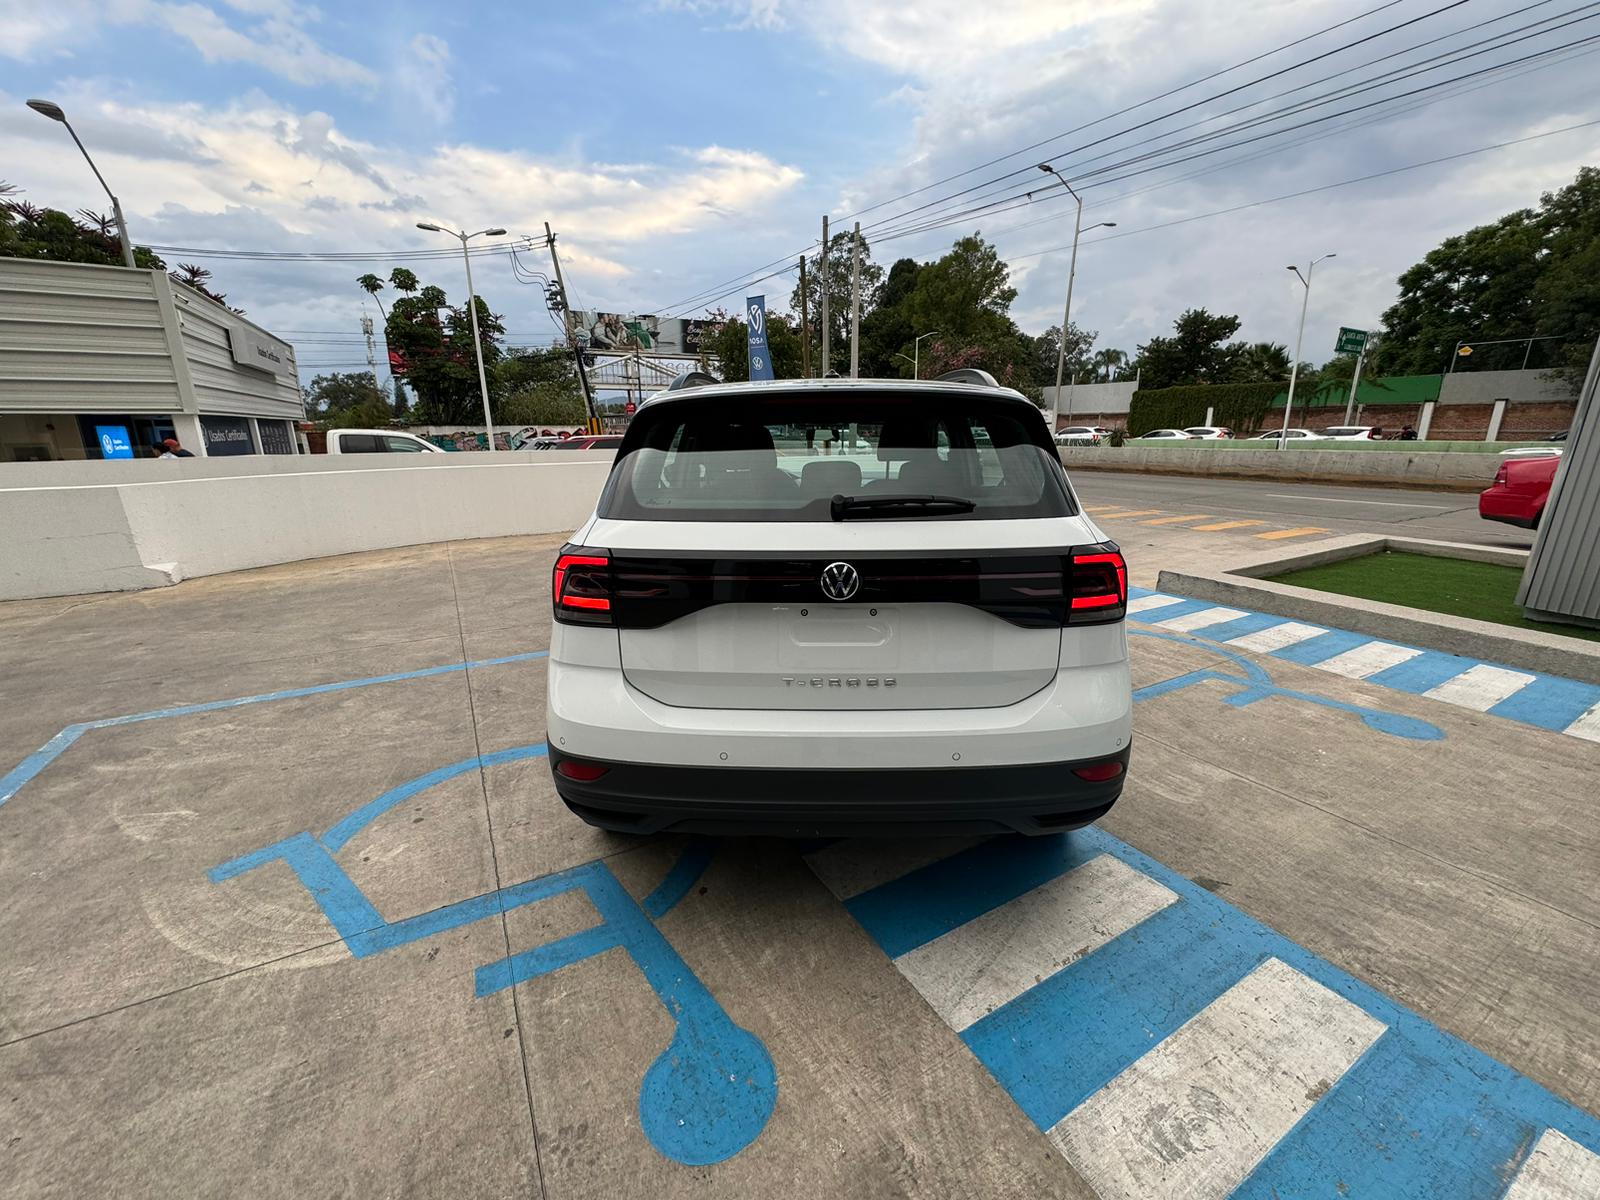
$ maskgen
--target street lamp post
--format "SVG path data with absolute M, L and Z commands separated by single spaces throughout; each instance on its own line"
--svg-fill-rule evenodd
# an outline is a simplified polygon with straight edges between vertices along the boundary
M 914 350 L 913 359 L 915 380 L 920 380 L 920 341 L 933 336 L 938 336 L 939 331 L 935 330 L 917 336 L 914 340 Z
M 1291 265 L 1286 268 L 1297 275 L 1304 288 L 1304 293 L 1288 392 L 1286 400 L 1284 420 L 1276 448 L 1281 449 L 1285 448 L 1292 409 L 1298 372 L 1304 328 L 1309 300 L 1312 272 L 1317 263 L 1336 256 L 1334 251 L 1309 261 L 1304 276 L 1296 265 Z
M 1076 201 L 1076 211 L 1064 315 L 1059 345 L 1054 397 L 1051 408 L 1050 433 L 1054 438 L 1064 368 L 1065 346 L 1070 327 L 1070 314 L 1079 240 L 1083 231 L 1081 224 L 1083 200 L 1063 176 L 1049 163 L 1039 163 L 1038 169 L 1056 178 Z M 1116 222 L 1102 222 L 1088 228 L 1115 227 Z M 1072 399 L 1069 391 L 1067 414 L 1070 421 L 1072 409 Z
M 119 200 L 109 187 L 59 105 L 47 100 L 30 99 L 26 102 L 28 107 L 41 114 L 64 125 L 111 201 L 114 216 L 118 229 L 124 265 L 129 268 L 136 267 L 132 246 Z
M 479 381 L 487 435 L 487 449 L 492 452 L 497 449 L 492 418 L 476 310 L 476 300 L 468 251 L 468 240 L 478 236 L 503 236 L 506 232 L 505 228 L 493 227 L 472 233 L 458 232 L 432 223 L 418 222 L 417 228 L 428 231 L 446 233 L 460 240 L 462 249 L 469 292 L 468 305 Z

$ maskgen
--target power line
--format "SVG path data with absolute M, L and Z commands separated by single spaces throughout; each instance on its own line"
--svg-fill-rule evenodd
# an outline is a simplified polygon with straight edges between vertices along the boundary
M 264 251 L 158 245 L 149 245 L 149 250 L 198 258 L 296 262 L 305 261 L 349 262 L 454 259 L 461 255 L 458 249 L 426 249 L 414 251 L 306 252 Z M 542 249 L 546 243 L 542 237 L 521 239 L 513 243 L 488 244 L 469 248 L 468 253 L 475 257 L 514 253 L 517 248 L 532 250 Z

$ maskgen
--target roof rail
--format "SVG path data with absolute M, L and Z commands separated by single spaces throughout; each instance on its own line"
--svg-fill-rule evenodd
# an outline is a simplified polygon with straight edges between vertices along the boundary
M 1000 386 L 994 376 L 988 372 L 977 368 L 963 368 L 945 372 L 937 377 L 937 381 L 943 382 L 960 383 L 992 388 L 996 388 Z
M 723 381 L 704 371 L 693 369 L 677 375 L 663 390 L 668 391 L 674 391 L 711 384 L 719 384 Z

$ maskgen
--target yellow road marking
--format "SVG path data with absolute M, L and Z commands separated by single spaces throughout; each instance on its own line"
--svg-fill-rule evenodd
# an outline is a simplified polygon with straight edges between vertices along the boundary
M 1210 514 L 1192 514 L 1180 516 L 1169 516 L 1141 523 L 1148 525 L 1162 525 L 1194 520 L 1201 520 L 1210 519 Z
M 1082 510 L 1086 513 L 1093 514 L 1108 512 L 1124 507 L 1120 505 L 1101 505 L 1086 507 Z
M 1220 531 L 1246 527 L 1259 526 L 1266 523 L 1258 520 L 1239 520 L 1192 527 L 1198 531 Z
M 1325 529 L 1317 527 L 1303 527 L 1286 530 L 1281 530 L 1252 535 L 1259 539 L 1268 540 L 1278 540 L 1305 535 L 1329 532 Z
M 1138 510 L 1140 511 L 1121 512 L 1105 514 L 1108 519 L 1115 519 L 1157 515 L 1161 514 L 1164 510 Z

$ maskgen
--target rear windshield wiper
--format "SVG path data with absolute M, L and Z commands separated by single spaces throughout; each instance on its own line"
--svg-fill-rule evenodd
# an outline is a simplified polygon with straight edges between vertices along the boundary
M 847 496 L 839 494 L 832 498 L 830 506 L 831 520 L 838 522 L 854 517 L 863 517 L 972 512 L 976 507 L 976 502 L 963 497 L 939 495 L 918 495 L 871 497 Z

